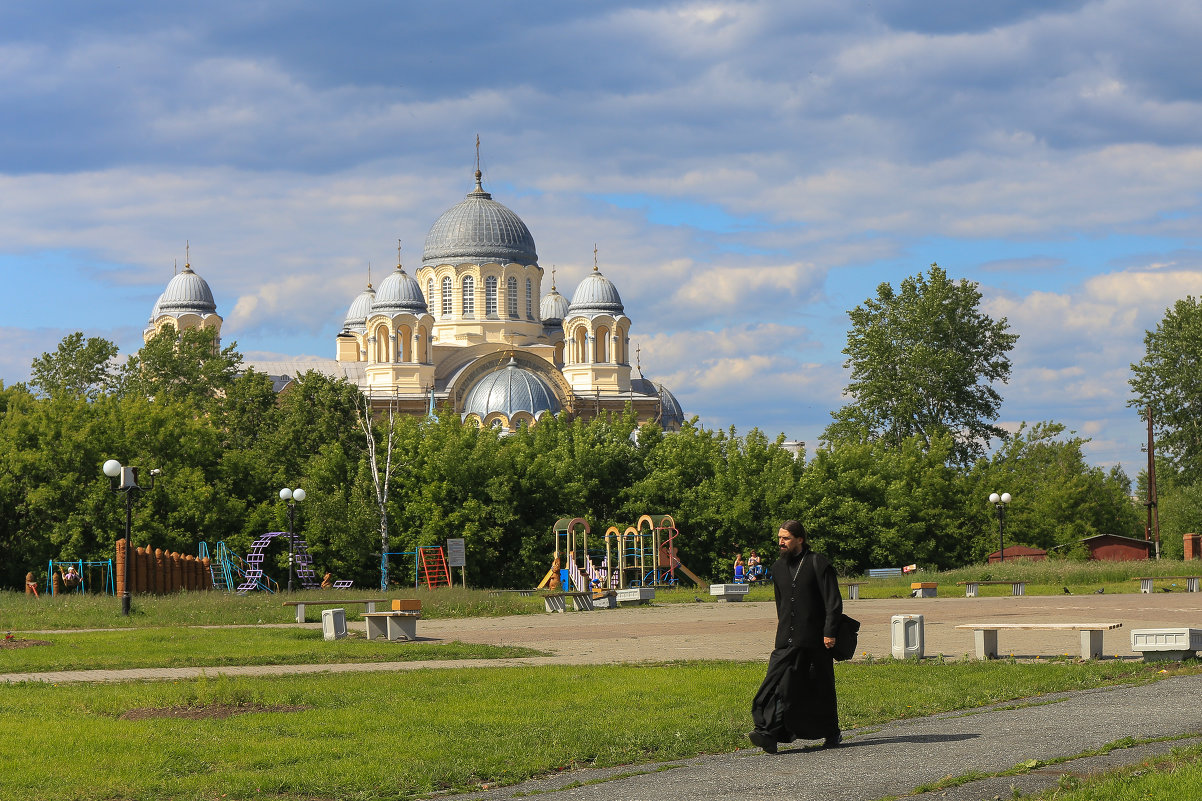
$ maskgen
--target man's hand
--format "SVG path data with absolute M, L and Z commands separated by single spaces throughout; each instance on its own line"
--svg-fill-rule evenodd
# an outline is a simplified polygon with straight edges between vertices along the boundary
M 830 637 L 824 637 L 823 641 L 824 645 L 827 649 L 833 648 L 836 643 L 836 638 Z

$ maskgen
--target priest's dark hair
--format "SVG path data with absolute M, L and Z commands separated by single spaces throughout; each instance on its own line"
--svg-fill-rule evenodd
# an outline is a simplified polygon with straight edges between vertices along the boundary
M 807 533 L 802 523 L 796 520 L 791 519 L 784 522 L 780 525 L 780 529 L 788 531 L 793 537 L 797 538 L 808 539 Z

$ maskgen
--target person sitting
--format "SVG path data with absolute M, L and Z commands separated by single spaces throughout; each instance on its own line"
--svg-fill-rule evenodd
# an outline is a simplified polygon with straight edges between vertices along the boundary
M 747 574 L 749 583 L 753 583 L 761 579 L 763 571 L 761 560 L 756 551 L 752 549 L 749 554 L 747 561 Z
M 745 583 L 745 569 L 746 567 L 742 557 L 742 553 L 736 553 L 734 564 L 734 583 Z
M 70 565 L 64 574 L 62 579 L 64 587 L 69 590 L 75 589 L 80 584 L 80 576 L 74 565 Z

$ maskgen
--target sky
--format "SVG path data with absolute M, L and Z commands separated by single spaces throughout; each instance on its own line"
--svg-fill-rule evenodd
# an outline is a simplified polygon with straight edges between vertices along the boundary
M 331 357 L 343 317 L 371 271 L 377 282 L 396 262 L 396 240 L 412 273 L 430 224 L 472 189 L 478 133 L 485 188 L 528 223 L 543 267 L 566 296 L 597 262 L 622 295 L 644 375 L 667 385 L 702 425 L 804 440 L 811 453 L 843 398 L 848 310 L 936 262 L 954 278 L 978 283 L 984 311 L 1019 335 L 999 422 L 1006 428 L 1050 419 L 1087 438 L 1090 463 L 1139 471 L 1146 430 L 1129 401 L 1130 364 L 1143 356 L 1143 338 L 1178 297 L 1202 294 L 1202 55 L 1202 4 L 1158 0 L 812 1 L 726 3 L 460 2 L 57 2 L 0 4 L 0 377 L 6 385 L 28 378 L 30 361 L 76 330 L 113 340 L 125 354 L 137 349 L 153 303 L 184 259 L 212 286 L 224 336 L 249 358 Z

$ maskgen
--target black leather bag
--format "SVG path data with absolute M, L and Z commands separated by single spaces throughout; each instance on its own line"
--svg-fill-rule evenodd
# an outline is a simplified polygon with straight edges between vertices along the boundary
M 858 633 L 861 624 L 856 620 L 842 613 L 837 627 L 835 644 L 831 650 L 835 660 L 842 661 L 851 659 L 856 653 L 858 641 Z

